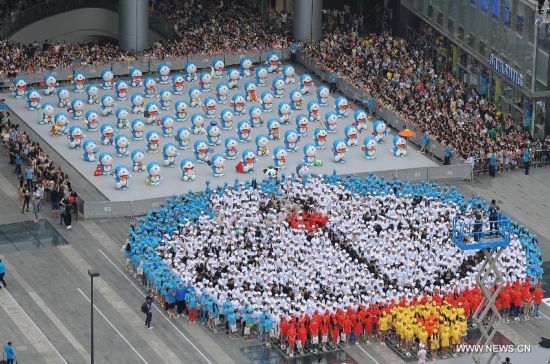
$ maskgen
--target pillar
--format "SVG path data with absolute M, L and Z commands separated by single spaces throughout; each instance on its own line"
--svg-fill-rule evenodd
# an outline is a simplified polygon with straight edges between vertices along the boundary
M 132 50 L 140 51 L 148 47 L 148 0 L 119 0 L 119 45 L 123 51 Z
M 296 39 L 304 41 L 309 40 L 320 41 L 322 36 L 322 0 L 301 0 L 297 1 L 294 1 L 293 28 L 293 34 Z

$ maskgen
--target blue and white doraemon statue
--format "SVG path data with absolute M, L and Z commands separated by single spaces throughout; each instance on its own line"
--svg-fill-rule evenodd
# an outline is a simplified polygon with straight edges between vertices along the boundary
M 173 128 L 174 122 L 174 118 L 170 115 L 164 115 L 161 121 L 161 125 L 162 135 L 165 137 L 169 137 L 173 136 L 174 132 Z
M 53 117 L 55 110 L 53 105 L 49 103 L 45 103 L 41 105 L 42 115 L 41 120 L 40 118 L 39 124 L 50 124 L 54 122 Z
M 348 115 L 349 104 L 348 100 L 344 97 L 340 96 L 336 98 L 335 102 L 335 106 L 334 110 L 338 118 L 347 117 Z
M 261 135 L 256 136 L 255 141 L 256 147 L 256 151 L 257 155 L 261 157 L 269 155 L 270 151 L 269 150 L 268 143 L 269 145 L 269 140 L 268 136 L 264 134 L 259 134 Z
M 276 119 L 269 119 L 267 123 L 268 135 L 269 139 L 272 140 L 276 140 L 280 139 L 280 122 Z
M 155 102 L 148 102 L 145 107 L 146 114 L 147 114 L 146 118 L 146 122 L 148 125 L 157 124 L 158 124 L 159 118 L 159 108 Z
M 205 92 L 209 92 L 211 89 L 212 75 L 208 72 L 201 72 L 199 75 L 199 85 L 201 89 L 201 91 Z
M 345 135 L 345 140 L 348 147 L 358 146 L 358 132 L 356 126 L 352 125 L 347 125 L 344 131 Z
M 130 143 L 127 136 L 120 134 L 115 136 L 114 141 L 115 154 L 119 157 L 125 157 L 129 155 L 129 147 Z
M 133 114 L 142 114 L 144 111 L 144 98 L 143 94 L 139 93 L 134 93 L 131 97 L 131 105 L 132 103 L 131 109 Z
M 271 112 L 273 107 L 273 98 L 274 98 L 273 94 L 269 91 L 263 91 L 261 95 L 261 100 L 262 110 L 265 112 Z
M 244 89 L 246 97 L 246 101 L 253 102 L 257 101 L 257 95 L 256 90 L 257 92 L 257 87 L 255 83 L 251 81 L 247 81 L 244 85 Z
M 143 81 L 142 77 L 143 75 L 142 70 L 136 67 L 132 67 L 134 68 L 131 68 L 129 74 L 131 79 L 131 83 L 130 83 L 133 88 L 139 88 L 143 86 Z
M 172 90 L 175 95 L 182 95 L 184 91 L 184 78 L 182 74 L 177 73 L 172 76 Z
M 61 108 L 65 108 L 69 106 L 70 100 L 70 93 L 68 89 L 64 87 L 61 87 L 57 89 L 58 106 Z
M 68 133 L 68 129 L 69 121 L 67 115 L 63 112 L 59 112 L 54 115 L 54 125 L 52 129 L 54 131 L 54 135 L 56 136 L 60 136 L 64 135 Z
M 99 117 L 100 117 L 98 112 L 94 110 L 90 110 L 86 112 L 85 117 L 85 123 L 87 131 L 92 132 L 97 132 L 99 127 Z
M 206 133 L 209 145 L 214 146 L 218 145 L 221 141 L 220 137 L 221 135 L 221 131 L 218 125 L 216 124 L 211 124 L 207 129 Z
M 168 110 L 170 107 L 172 103 L 172 93 L 167 89 L 161 89 L 159 93 L 159 100 L 160 108 L 163 110 Z
M 28 109 L 34 111 L 38 110 L 40 108 L 40 104 L 41 98 L 40 94 L 37 89 L 31 88 L 26 93 L 26 97 L 27 101 Z
M 285 83 L 283 79 L 279 77 L 276 77 L 272 82 L 272 89 L 274 97 L 278 98 L 282 98 L 284 95 L 284 89 Z
M 225 148 L 224 153 L 226 159 L 232 160 L 236 159 L 238 150 L 237 149 L 237 145 L 238 147 L 239 143 L 237 139 L 233 137 L 227 137 L 224 141 Z
M 249 58 L 245 56 L 243 56 L 240 61 L 241 75 L 243 77 L 250 77 L 252 73 L 251 71 L 253 64 L 252 60 Z
M 244 173 L 248 173 L 253 171 L 255 170 L 256 160 L 256 155 L 253 150 L 249 149 L 246 150 L 241 153 L 241 160 L 243 171 Z
M 131 176 L 130 177 L 130 172 L 128 168 L 124 165 L 120 165 L 115 168 L 114 173 L 115 184 L 115 188 L 119 190 L 124 190 L 128 188 L 128 181 Z
M 224 83 L 221 83 L 217 85 L 216 90 L 216 98 L 218 103 L 221 104 L 227 104 L 228 99 L 228 95 L 229 89 L 228 85 Z
M 273 73 L 280 72 L 280 66 L 281 66 L 279 57 L 276 52 L 271 52 L 269 53 L 268 53 L 266 61 L 267 69 L 269 73 Z
M 131 129 L 132 139 L 136 141 L 140 141 L 144 139 L 144 134 L 145 124 L 143 120 L 138 118 L 131 121 Z
M 146 98 L 151 98 L 155 96 L 156 94 L 156 82 L 154 78 L 150 76 L 146 77 L 143 83 L 144 90 L 144 94 Z
M 362 109 L 359 109 L 354 112 L 354 117 L 355 125 L 358 131 L 358 132 L 362 132 L 363 130 L 367 131 L 367 115 L 366 111 Z
M 190 141 L 191 134 L 192 134 L 190 129 L 184 127 L 177 129 L 175 136 L 174 135 L 175 140 L 178 144 L 178 148 L 184 150 L 189 149 L 191 140 Z
M 399 135 L 395 135 L 393 138 L 393 144 L 392 153 L 397 157 L 403 157 L 407 155 L 407 142 L 405 138 Z
M 322 128 L 316 128 L 314 131 L 314 142 L 315 146 L 319 149 L 325 149 L 326 145 L 326 140 L 328 136 L 326 129 Z
M 224 154 L 217 153 L 212 156 L 210 162 L 210 166 L 214 177 L 223 177 L 224 173 L 224 167 L 225 159 L 223 155 Z
M 285 148 L 281 146 L 277 146 L 274 150 L 273 155 L 273 162 L 276 168 L 285 168 L 286 164 L 287 152 Z
M 141 172 L 145 170 L 144 160 L 145 158 L 145 153 L 140 149 L 136 149 L 131 153 L 132 165 L 132 170 L 135 172 Z
M 310 95 L 311 89 L 313 85 L 313 81 L 312 76 L 306 73 L 305 73 L 300 76 L 300 92 L 304 95 Z
M 266 86 L 267 82 L 267 78 L 268 72 L 266 67 L 262 66 L 255 68 L 255 72 L 256 84 L 259 86 Z
M 111 90 L 113 85 L 112 83 L 114 78 L 114 75 L 111 69 L 107 68 L 104 68 L 101 73 L 101 78 L 102 80 L 101 85 L 102 89 L 107 90 Z
M 195 160 L 199 163 L 206 163 L 208 160 L 208 145 L 206 141 L 202 140 L 197 140 L 196 142 L 195 140 L 193 151 L 195 156 Z
M 313 166 L 315 162 L 317 153 L 317 147 L 313 144 L 312 143 L 308 143 L 304 145 L 303 150 L 304 156 L 303 158 L 303 162 L 309 166 Z
M 295 79 L 295 75 L 296 75 L 294 67 L 290 64 L 285 64 L 287 65 L 284 65 L 282 70 L 283 72 L 283 77 L 286 84 L 295 84 L 296 80 Z
M 188 182 L 195 181 L 196 177 L 194 170 L 195 166 L 193 162 L 189 159 L 183 159 L 180 164 L 180 167 L 182 171 L 182 180 Z
M 323 85 L 322 85 L 317 88 L 316 92 L 317 96 L 317 101 L 321 107 L 326 107 L 328 104 L 328 98 L 330 94 L 330 90 L 327 86 Z
M 206 129 L 204 127 L 204 123 L 205 121 L 203 115 L 198 113 L 196 113 L 191 116 L 191 129 L 194 135 L 201 135 L 206 133 Z
M 262 111 L 260 107 L 256 106 L 252 106 L 249 110 L 249 121 L 253 128 L 254 127 L 258 127 L 262 125 L 263 124 L 262 115 Z
M 246 102 L 244 96 L 240 94 L 234 94 L 232 98 L 230 105 L 233 109 L 233 113 L 236 115 L 240 115 L 244 113 L 245 111 L 245 106 Z
M 279 121 L 281 125 L 284 125 L 289 123 L 290 117 L 291 112 L 292 112 L 290 104 L 286 102 L 282 102 L 278 104 L 278 111 Z
M 339 138 L 335 140 L 334 141 L 332 146 L 333 158 L 334 162 L 339 163 L 343 163 L 347 150 L 347 146 L 345 140 Z
M 16 77 L 13 82 L 13 96 L 16 98 L 24 98 L 26 93 L 27 83 L 25 79 L 20 77 Z
M 106 152 L 102 152 L 99 156 L 98 160 L 101 174 L 104 175 L 110 175 L 112 172 L 112 165 L 113 157 L 110 153 Z
M 113 136 L 115 131 L 114 127 L 110 124 L 102 124 L 100 128 L 100 138 L 99 138 L 102 145 L 113 145 Z
M 236 89 L 238 85 L 239 80 L 240 82 L 241 75 L 239 70 L 235 68 L 230 68 L 227 72 L 227 85 L 229 89 Z
M 158 163 L 154 162 L 150 162 L 147 166 L 147 172 L 148 174 L 146 178 L 146 184 L 153 186 L 155 186 L 159 185 L 162 179 L 161 174 L 161 167 Z
M 176 157 L 179 153 L 177 152 L 177 148 L 174 144 L 170 143 L 168 143 L 163 146 L 163 165 L 166 167 L 172 167 L 172 168 L 176 166 Z
M 215 79 L 221 79 L 223 75 L 223 71 L 225 67 L 225 64 L 222 58 L 216 58 L 211 62 L 211 66 L 213 70 L 214 75 L 213 75 Z
M 84 92 L 84 85 L 86 78 L 83 72 L 78 71 L 74 71 L 72 77 L 73 92 L 80 93 Z
M 308 102 L 307 106 L 308 116 L 309 121 L 313 122 L 317 122 L 321 121 L 320 108 L 320 106 L 318 102 L 312 100 Z
M 293 152 L 297 151 L 298 147 L 298 143 L 300 138 L 298 134 L 295 130 L 291 129 L 285 132 L 284 139 L 285 149 L 286 147 L 287 152 Z
M 220 112 L 220 121 L 222 129 L 227 130 L 231 130 L 233 126 L 233 112 L 229 109 L 225 109 Z
M 80 120 L 83 118 L 84 114 L 84 102 L 82 99 L 76 98 L 71 101 L 70 107 L 72 118 L 75 120 Z
M 164 85 L 169 83 L 170 78 L 169 76 L 171 71 L 170 66 L 164 63 L 162 63 L 158 65 L 157 69 L 157 73 L 159 77 L 159 83 Z
M 98 150 L 96 143 L 92 140 L 85 140 L 83 144 L 83 151 L 82 158 L 84 161 L 91 162 L 95 162 L 97 157 L 96 157 Z
M 364 141 L 362 146 L 362 150 L 364 154 L 365 159 L 372 160 L 376 158 L 376 151 L 377 143 L 374 137 L 370 136 L 366 137 Z
M 53 95 L 55 92 L 58 85 L 56 78 L 54 74 L 50 73 L 45 76 L 43 80 L 44 82 L 44 92 L 45 96 Z
M 117 108 L 115 112 L 115 116 L 117 120 L 117 128 L 120 129 L 124 129 L 129 127 L 129 111 L 125 108 L 120 107 L 122 108 Z
M 113 111 L 113 106 L 115 105 L 115 101 L 113 97 L 109 94 L 106 94 L 102 96 L 101 101 L 101 106 L 102 110 L 101 112 L 103 116 L 112 115 Z
M 200 107 L 202 103 L 201 101 L 202 91 L 197 87 L 191 87 L 188 92 L 190 100 L 189 105 L 194 108 L 196 107 Z
M 146 139 L 147 143 L 146 146 L 147 152 L 151 154 L 160 152 L 159 151 L 159 144 L 160 136 L 158 132 L 153 130 L 150 130 L 146 135 Z
M 295 121 L 296 125 L 296 130 L 299 136 L 302 137 L 307 135 L 309 121 L 307 116 L 302 114 L 300 114 L 296 117 Z
M 197 66 L 192 62 L 188 62 L 184 65 L 184 69 L 185 71 L 184 76 L 187 82 L 191 82 L 196 80 L 197 78 Z
M 212 97 L 206 97 L 203 103 L 203 110 L 207 118 L 212 119 L 216 117 L 216 107 L 217 103 L 215 99 Z
M 384 121 L 380 119 L 376 119 L 373 123 L 373 129 L 372 134 L 378 144 L 382 144 L 384 141 L 384 136 L 389 135 L 390 131 L 387 125 Z
M 289 98 L 290 104 L 293 110 L 301 110 L 302 108 L 303 97 L 300 91 L 296 90 L 292 90 L 291 92 L 290 90 Z
M 240 142 L 243 143 L 249 142 L 251 137 L 250 132 L 251 132 L 251 128 L 250 123 L 246 120 L 242 120 L 238 123 L 237 128 L 237 134 Z
M 179 122 L 183 122 L 186 120 L 187 116 L 188 107 L 186 103 L 182 100 L 177 100 L 174 105 L 175 111 L 175 116 L 177 121 Z
M 337 126 L 338 118 L 335 112 L 327 112 L 325 116 L 325 127 L 328 133 L 334 134 L 337 130 Z
M 99 104 L 99 89 L 96 84 L 91 84 L 86 87 L 87 100 L 89 105 L 98 104 Z
M 72 149 L 79 149 L 82 144 L 83 134 L 81 127 L 77 125 L 74 125 L 69 128 L 68 136 L 69 138 L 69 147 Z

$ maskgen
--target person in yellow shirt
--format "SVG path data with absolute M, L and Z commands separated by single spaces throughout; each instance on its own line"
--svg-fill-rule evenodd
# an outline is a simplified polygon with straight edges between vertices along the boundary
M 449 330 L 447 326 L 443 326 L 441 333 L 441 345 L 442 353 L 444 357 L 447 357 L 448 352 L 450 344 L 450 339 Z
M 412 325 L 408 325 L 405 331 L 405 344 L 404 348 L 406 352 L 406 355 L 408 356 L 412 355 L 410 353 L 413 342 L 414 336 L 415 334 Z
M 379 320 L 379 341 L 383 344 L 381 345 L 385 345 L 384 341 L 386 337 L 386 333 L 389 327 L 389 317 L 388 317 L 386 312 L 383 312 L 383 313 Z
M 426 331 L 422 326 L 423 325 L 419 325 L 419 331 L 418 336 L 419 342 L 423 344 L 425 346 L 427 346 L 428 339 L 428 335 Z
M 439 335 L 438 330 L 434 328 L 433 331 L 432 335 L 430 338 L 430 345 L 432 360 L 434 360 L 436 359 L 436 355 L 439 348 L 440 343 L 440 339 Z

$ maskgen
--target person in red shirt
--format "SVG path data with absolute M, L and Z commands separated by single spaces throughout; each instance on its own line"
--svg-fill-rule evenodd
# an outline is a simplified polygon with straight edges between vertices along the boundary
M 348 346 L 349 341 L 353 325 L 349 317 L 345 316 L 344 320 L 342 323 L 342 331 L 344 335 L 342 336 L 342 340 L 345 346 Z
M 501 315 L 502 315 L 505 322 L 509 322 L 510 309 L 511 303 L 511 297 L 508 288 L 505 287 L 500 293 L 499 295 L 502 308 L 501 309 Z
M 340 336 L 340 332 L 339 325 L 337 325 L 334 321 L 331 328 L 331 346 L 334 351 L 337 347 L 339 343 Z
M 365 337 L 366 343 L 369 343 L 369 337 L 372 331 L 373 331 L 374 317 L 369 313 L 365 319 Z
M 281 347 L 283 350 L 286 346 L 286 343 L 289 329 L 290 325 L 285 316 L 282 316 L 281 319 L 279 326 L 280 334 L 280 339 Z
M 307 341 L 307 332 L 305 324 L 301 322 L 298 328 L 297 335 L 298 336 L 297 347 L 301 355 L 305 354 L 304 353 L 304 349 Z
M 316 318 L 315 317 L 310 321 L 309 326 L 309 333 L 313 352 L 317 352 L 317 348 L 319 343 L 319 324 Z
M 360 338 L 365 336 L 364 335 L 363 322 L 362 320 L 358 318 L 355 323 L 353 328 L 355 339 L 356 344 L 359 345 Z
M 519 317 L 521 309 L 522 299 L 522 294 L 519 288 L 515 287 L 511 294 L 513 309 L 514 320 L 519 321 Z
M 528 288 L 524 288 L 522 295 L 522 297 L 524 308 L 524 316 L 526 320 L 530 320 L 531 316 L 531 313 L 533 305 L 533 298 L 532 294 Z
M 543 295 L 544 297 L 544 292 L 540 286 L 540 284 L 536 284 L 538 285 L 533 289 L 534 309 L 534 316 L 538 318 L 539 316 L 540 318 L 540 305 L 542 301 Z
M 288 336 L 287 340 L 288 344 L 288 348 L 287 352 L 291 358 L 294 356 L 294 347 L 296 343 L 296 339 L 297 335 L 295 326 L 293 325 L 292 324 L 289 328 L 288 332 Z
M 321 347 L 323 351 L 327 350 L 328 341 L 329 327 L 329 318 L 328 314 L 326 314 L 322 316 L 320 328 L 321 342 Z

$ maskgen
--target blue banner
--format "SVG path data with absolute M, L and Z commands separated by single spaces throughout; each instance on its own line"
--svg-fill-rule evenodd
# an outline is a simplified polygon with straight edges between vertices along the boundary
M 492 0 L 492 13 L 493 17 L 498 18 L 499 16 L 499 14 L 500 0 Z
M 525 97 L 524 100 L 524 107 L 523 124 L 524 128 L 529 128 L 532 120 L 533 110 L 533 105 L 531 100 L 527 97 Z
M 487 95 L 488 87 L 488 74 L 486 71 L 482 70 L 479 77 L 480 78 L 479 83 L 479 94 L 483 96 L 485 96 Z
M 510 9 L 509 0 L 503 0 L 503 10 L 502 14 L 503 22 L 508 25 L 510 25 Z

